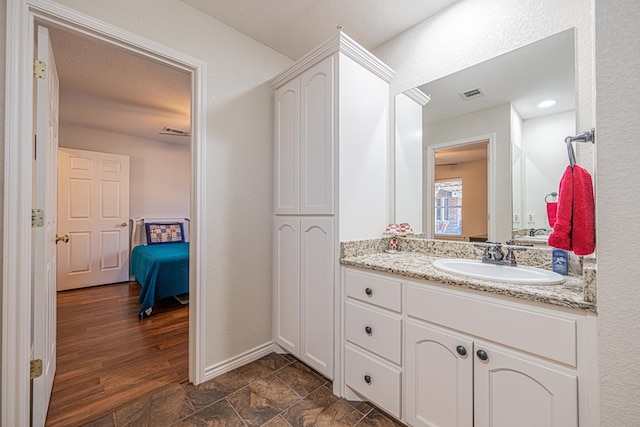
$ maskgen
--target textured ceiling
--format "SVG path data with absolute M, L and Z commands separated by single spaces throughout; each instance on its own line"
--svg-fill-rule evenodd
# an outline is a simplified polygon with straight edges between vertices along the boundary
M 188 131 L 190 127 L 190 75 L 186 73 L 129 53 L 121 49 L 78 35 L 51 28 L 50 34 L 60 81 L 60 123 L 113 132 L 162 141 L 189 144 L 189 137 L 158 135 L 164 127 Z
M 164 127 L 190 131 L 190 75 L 129 53 L 121 49 L 75 34 L 51 28 L 50 32 L 60 80 L 60 123 L 130 135 L 150 139 L 188 144 L 190 138 L 159 135 Z M 181 0 L 185 3 L 283 54 L 295 60 L 334 35 L 338 24 L 343 26 L 345 32 L 366 48 L 370 49 L 393 37 L 456 1 L 454 0 L 271 0 L 267 1 L 245 0 Z
M 567 30 L 458 72 L 421 86 L 420 89 L 432 98 L 425 108 L 425 122 L 433 122 L 511 102 L 523 120 L 575 109 L 575 63 L 573 30 Z M 459 94 L 476 88 L 482 89 L 486 95 L 470 100 L 463 100 Z M 537 107 L 538 103 L 547 99 L 557 100 L 557 105 L 544 110 Z
M 271 0 L 267 1 L 245 0 L 180 0 L 185 3 L 266 45 L 292 59 L 296 60 L 315 47 L 335 34 L 336 25 L 341 25 L 344 32 L 367 49 L 371 49 L 420 22 L 457 0 Z

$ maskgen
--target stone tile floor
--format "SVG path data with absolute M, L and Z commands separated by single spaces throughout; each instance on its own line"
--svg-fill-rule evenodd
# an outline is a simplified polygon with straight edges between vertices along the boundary
M 163 426 L 241 426 L 289 427 L 308 426 L 364 426 L 392 427 L 403 426 L 366 402 L 351 402 L 333 395 L 331 382 L 291 356 L 272 353 L 260 359 L 197 386 L 187 383 L 175 384 L 104 417 L 89 423 L 84 427 Z

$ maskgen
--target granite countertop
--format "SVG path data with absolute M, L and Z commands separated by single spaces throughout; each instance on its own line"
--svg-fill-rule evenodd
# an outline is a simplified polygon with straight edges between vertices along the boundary
M 585 300 L 587 294 L 585 277 L 568 275 L 564 283 L 557 285 L 526 285 L 495 282 L 454 275 L 438 270 L 432 265 L 435 260 L 443 258 L 422 253 L 400 251 L 396 253 L 377 252 L 366 254 L 358 254 L 341 258 L 340 263 L 344 265 L 357 267 L 400 275 L 406 277 L 439 282 L 447 285 L 513 297 L 557 306 L 593 312 L 597 312 L 595 302 Z

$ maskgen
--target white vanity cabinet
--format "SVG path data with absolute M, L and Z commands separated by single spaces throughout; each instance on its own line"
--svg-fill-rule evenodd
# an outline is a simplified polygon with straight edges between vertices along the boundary
M 401 314 L 402 286 L 401 281 L 346 269 L 345 276 L 346 289 L 345 318 L 345 383 L 347 387 L 374 403 L 392 415 L 400 418 L 401 412 L 402 318 Z
M 334 213 L 334 175 L 333 160 L 334 156 L 333 119 L 334 93 L 334 57 L 330 56 L 275 90 L 275 170 L 274 213 L 293 215 L 322 215 Z
M 315 49 L 270 81 L 274 91 L 274 235 L 273 302 L 273 338 L 278 350 L 288 351 L 330 379 L 335 379 L 335 334 L 339 309 L 335 288 L 339 283 L 339 241 L 377 238 L 387 225 L 387 194 L 389 86 L 393 71 L 340 31 L 337 36 Z
M 577 373 L 555 368 L 539 360 L 525 358 L 500 346 L 481 342 L 428 325 L 420 325 L 407 322 L 406 407 L 407 422 L 414 426 L 516 426 L 578 426 Z
M 335 258 L 334 253 L 334 220 L 330 217 L 313 217 L 279 216 L 275 218 L 274 253 L 274 341 L 283 348 L 318 371 L 329 377 L 333 374 L 333 335 L 334 319 L 333 302 L 334 298 L 333 283 Z
M 345 386 L 412 426 L 500 427 L 521 426 L 564 426 L 593 425 L 597 419 L 591 406 L 597 399 L 595 380 L 595 315 L 562 308 L 548 308 L 540 304 L 455 288 L 425 281 L 420 282 L 389 274 L 371 272 L 346 266 L 343 272 L 345 292 Z M 349 336 L 355 322 L 349 314 L 354 297 L 349 294 L 363 276 L 380 285 L 386 282 L 392 284 L 384 292 L 398 288 L 404 297 L 401 310 L 395 312 L 404 332 L 401 341 L 402 356 L 399 363 L 390 348 L 385 348 L 383 353 L 369 348 Z M 367 387 L 350 385 L 349 379 L 362 374 L 359 370 L 363 363 L 350 363 L 350 349 L 353 345 L 358 354 L 395 368 L 402 384 L 398 396 L 401 416 L 367 394 Z M 395 389 L 396 378 L 387 385 L 389 394 Z M 388 338 L 387 347 L 395 346 L 397 342 Z M 384 306 L 385 302 L 377 300 L 375 304 Z

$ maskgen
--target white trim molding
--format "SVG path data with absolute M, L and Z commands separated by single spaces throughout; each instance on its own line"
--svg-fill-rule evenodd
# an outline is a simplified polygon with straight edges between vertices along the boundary
M 233 357 L 210 366 L 206 367 L 203 381 L 206 381 L 245 365 L 278 350 L 280 348 L 272 341 L 270 341 Z
M 25 426 L 30 424 L 30 381 L 29 377 L 30 345 L 32 315 L 31 308 L 31 223 L 30 219 L 32 198 L 32 130 L 33 108 L 32 71 L 35 23 L 59 27 L 103 41 L 133 53 L 190 73 L 192 77 L 192 173 L 190 290 L 193 302 L 189 313 L 189 379 L 197 384 L 205 379 L 204 354 L 205 347 L 203 321 L 206 316 L 204 290 L 206 247 L 204 242 L 206 209 L 205 196 L 206 81 L 207 76 L 206 63 L 183 53 L 78 12 L 49 0 L 7 0 L 6 29 L 5 124 L 3 273 L 2 318 L 2 379 L 0 424 L 4 426 Z
M 305 55 L 284 71 L 274 77 L 270 82 L 271 86 L 275 89 L 293 78 L 325 58 L 337 52 L 341 52 L 389 84 L 395 73 L 395 71 L 365 49 L 342 31 L 338 31 L 338 35 L 326 41 Z
M 403 92 L 407 97 L 408 97 L 418 104 L 423 107 L 427 105 L 431 101 L 430 95 L 426 94 L 418 88 L 413 88 Z

